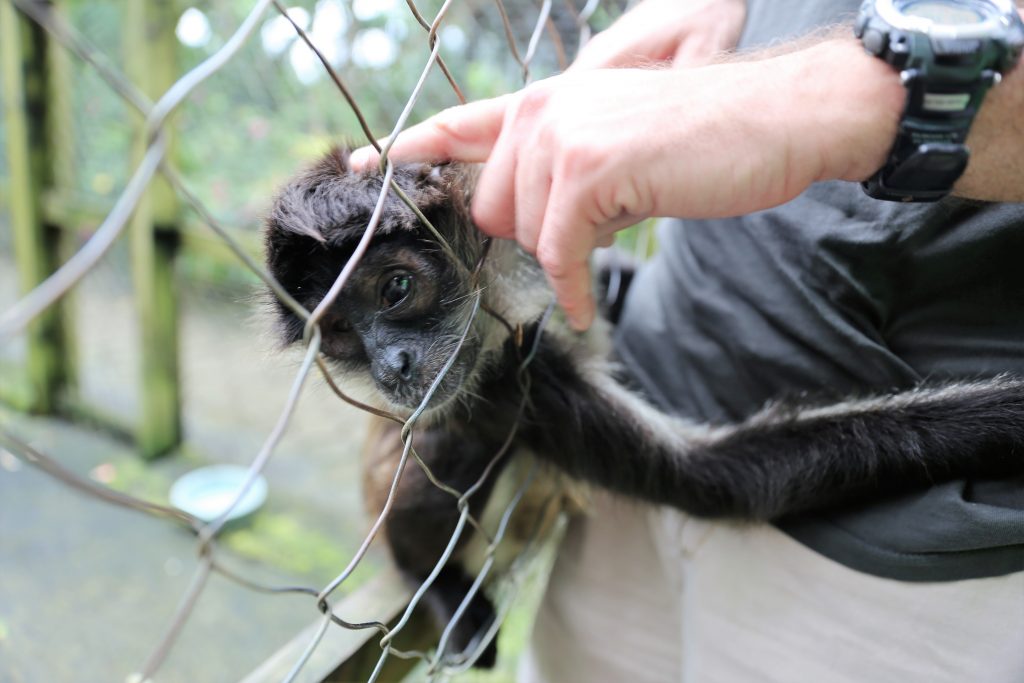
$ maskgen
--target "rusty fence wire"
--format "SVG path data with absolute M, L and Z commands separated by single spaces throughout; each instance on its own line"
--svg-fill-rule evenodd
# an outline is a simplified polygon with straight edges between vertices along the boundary
M 501 617 L 468 656 L 444 656 L 446 643 L 454 626 L 492 568 L 495 550 L 533 473 L 528 474 L 505 511 L 496 533 L 490 538 L 485 565 L 432 652 L 402 651 L 393 646 L 394 637 L 408 624 L 414 609 L 453 553 L 467 526 L 483 531 L 471 514 L 467 498 L 483 484 L 483 479 L 465 492 L 451 489 L 435 479 L 415 452 L 415 425 L 460 349 L 458 345 L 422 403 L 401 428 L 404 448 L 383 509 L 347 565 L 323 588 L 264 586 L 239 575 L 219 562 L 217 538 L 231 511 L 257 479 L 289 426 L 306 383 L 315 368 L 338 393 L 320 349 L 321 336 L 317 321 L 339 296 L 344 296 L 344 285 L 374 236 L 388 192 L 395 192 L 427 223 L 392 180 L 394 167 L 387 158 L 388 144 L 381 150 L 385 182 L 358 249 L 342 269 L 326 297 L 312 312 L 305 310 L 251 257 L 193 191 L 168 158 L 168 118 L 205 81 L 232 60 L 274 11 L 287 19 L 300 38 L 313 50 L 360 124 L 368 142 L 377 146 L 376 136 L 356 100 L 375 94 L 353 92 L 313 39 L 278 0 L 255 0 L 244 20 L 215 52 L 179 78 L 158 98 L 151 100 L 82 36 L 53 4 L 36 0 L 4 0 L 48 32 L 50 38 L 86 64 L 131 107 L 146 118 L 146 147 L 123 190 L 95 233 L 58 269 L 9 309 L 0 313 L 0 345 L 11 342 L 89 274 L 119 239 L 152 179 L 161 173 L 181 198 L 228 247 L 245 267 L 257 275 L 285 305 L 305 320 L 305 353 L 279 417 L 249 466 L 247 479 L 229 507 L 215 520 L 207 524 L 182 511 L 121 493 L 77 475 L 9 430 L 0 429 L 0 446 L 62 481 L 111 504 L 162 517 L 192 528 L 197 534 L 198 566 L 174 614 L 168 618 L 162 634 L 129 680 L 151 681 L 163 665 L 210 577 L 215 572 L 255 590 L 309 595 L 322 617 L 317 631 L 283 680 L 295 680 L 329 628 L 372 629 L 379 633 L 380 655 L 369 681 L 376 681 L 389 657 L 421 659 L 430 680 L 454 675 L 469 668 L 496 634 Z M 353 575 L 390 512 L 402 472 L 410 460 L 423 469 L 430 480 L 449 493 L 460 514 L 455 531 L 431 574 L 416 591 L 398 622 L 389 628 L 383 620 L 352 622 L 352 615 L 336 613 L 331 597 Z M 458 4 L 477 25 L 473 30 L 501 31 L 505 38 L 508 58 L 513 60 L 524 84 L 534 78 L 533 64 L 543 40 L 562 69 L 570 56 L 590 35 L 589 19 L 598 7 L 598 0 L 544 0 L 534 3 L 497 0 L 444 1 L 431 18 L 414 0 L 405 3 L 422 31 L 419 50 L 411 39 L 401 59 L 422 60 L 422 73 L 386 135 L 391 141 L 403 131 L 431 73 L 440 71 L 458 102 L 466 99 L 446 59 L 442 32 L 453 5 Z M 528 396 L 530 353 L 527 349 L 519 375 L 524 397 Z M 462 341 L 480 310 L 480 291 L 477 287 Z M 523 16 L 532 17 L 530 33 L 522 34 Z M 511 600 L 506 598 L 499 609 L 502 617 Z M 503 455 L 497 452 L 492 465 Z

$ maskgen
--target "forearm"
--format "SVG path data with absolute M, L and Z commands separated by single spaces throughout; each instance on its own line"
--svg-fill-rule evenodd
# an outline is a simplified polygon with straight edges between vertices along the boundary
M 894 140 L 906 93 L 894 68 L 865 52 L 855 38 L 834 35 L 830 39 L 774 59 L 792 59 L 794 68 L 804 70 L 804 76 L 792 80 L 807 83 L 794 90 L 791 131 L 806 130 L 809 140 L 795 142 L 794 149 L 819 149 L 821 155 L 819 180 L 840 179 L 862 181 L 883 165 Z M 966 141 L 971 154 L 966 171 L 954 188 L 954 194 L 961 197 L 992 201 L 1024 202 L 1024 124 L 1019 117 L 1024 108 L 1024 68 L 1018 67 L 1005 74 L 1002 82 L 989 90 Z
M 1024 69 L 1019 65 L 1004 76 L 1002 82 L 990 90 L 967 138 L 967 144 L 971 154 L 967 169 L 954 188 L 954 193 L 962 197 L 992 201 L 1024 202 L 1024 124 L 1021 120 L 1021 113 L 1024 109 Z
M 786 120 L 783 129 L 792 139 L 787 141 L 790 159 L 784 171 L 794 186 L 794 196 L 812 182 L 830 180 L 862 181 L 884 164 L 895 137 L 906 94 L 898 75 L 891 67 L 867 53 L 846 27 L 838 27 L 825 39 L 774 57 L 764 64 L 766 75 L 774 73 L 776 77 L 765 84 L 765 102 L 778 101 Z
M 790 200 L 814 182 L 830 180 L 862 181 L 883 165 L 895 139 L 906 94 L 898 74 L 886 64 L 865 52 L 848 27 L 767 51 L 744 55 L 701 70 L 663 71 L 653 76 L 663 83 L 649 89 L 660 93 L 651 103 L 665 113 L 635 133 L 638 139 L 622 156 L 621 166 L 644 154 L 643 162 L 632 165 L 630 177 L 650 176 L 653 185 L 648 202 L 615 207 L 625 214 L 704 218 L 737 215 L 768 208 Z M 599 137 L 587 130 L 587 141 Z M 648 151 L 650 140 L 659 143 Z

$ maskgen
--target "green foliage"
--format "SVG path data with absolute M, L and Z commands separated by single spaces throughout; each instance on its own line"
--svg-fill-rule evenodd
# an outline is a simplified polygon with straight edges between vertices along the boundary
M 366 139 L 351 109 L 318 63 L 302 78 L 292 64 L 293 54 L 305 51 L 295 40 L 279 55 L 266 52 L 258 30 L 238 55 L 191 95 L 174 120 L 176 145 L 175 160 L 191 188 L 223 221 L 255 232 L 278 184 L 334 141 L 348 140 L 361 145 Z M 348 1 L 342 4 L 344 20 L 331 45 L 319 38 L 321 48 L 334 48 L 342 56 L 335 69 L 351 91 L 375 135 L 380 136 L 390 131 L 423 69 L 429 52 L 426 33 L 403 3 L 359 21 Z M 127 181 L 131 166 L 131 141 L 140 117 L 114 94 L 91 66 L 74 59 L 72 100 L 75 113 L 74 130 L 65 132 L 76 162 L 75 192 L 112 202 Z M 522 86 L 521 69 L 511 58 L 501 22 L 491 2 L 454 3 L 442 24 L 442 54 L 469 100 L 491 97 Z M 62 4 L 71 23 L 103 53 L 103 60 L 121 70 L 132 55 L 121 54 L 124 8 L 118 0 L 69 0 Z M 197 4 L 209 21 L 212 38 L 202 47 L 179 46 L 179 73 L 185 73 L 223 45 L 253 6 L 251 0 L 224 0 Z M 413 112 L 412 123 L 459 102 L 445 79 L 435 67 Z M 539 9 L 533 3 L 506 3 L 520 55 L 524 53 Z M 396 59 L 384 66 L 365 63 L 379 51 L 357 56 L 356 47 L 369 29 L 381 31 L 392 41 Z M 551 41 L 543 40 L 531 67 L 535 78 L 553 73 L 558 67 Z M 552 17 L 571 51 L 577 27 L 562 3 L 555 3 Z M 443 4 L 437 0 L 417 4 L 428 21 Z M 315 15 L 319 3 L 305 0 L 292 3 Z M 263 28 L 279 17 L 271 7 L 262 21 Z M 607 15 L 599 12 L 594 21 L 602 23 Z M 181 2 L 183 12 L 191 3 Z
M 291 41 L 283 51 L 273 55 L 262 46 L 261 30 L 281 17 L 271 8 L 239 54 L 191 95 L 172 120 L 175 143 L 174 160 L 192 190 L 224 223 L 256 233 L 276 186 L 336 141 L 365 144 L 366 138 L 352 110 L 318 62 L 303 76 L 292 63 L 305 49 L 286 26 L 285 39 Z M 335 66 L 377 137 L 389 133 L 422 72 L 429 53 L 426 33 L 402 2 L 359 20 L 350 0 L 342 0 L 342 22 L 332 41 L 317 37 L 320 46 L 341 55 Z M 101 204 L 111 204 L 126 183 L 132 168 L 131 144 L 142 118 L 110 89 L 92 66 L 73 58 L 71 102 L 75 116 L 72 130 L 60 132 L 60 144 L 69 145 L 75 168 L 72 193 Z M 500 18 L 491 0 L 452 4 L 441 27 L 442 55 L 469 100 L 491 97 L 522 87 L 521 67 L 512 59 Z M 60 5 L 72 25 L 101 52 L 101 59 L 123 73 L 133 56 L 123 52 L 124 8 L 122 0 L 68 0 Z M 177 73 L 186 73 L 223 45 L 252 8 L 252 0 L 222 0 L 194 4 L 208 19 L 212 37 L 202 48 L 179 44 Z M 459 102 L 446 80 L 435 67 L 412 113 L 411 124 Z M 506 3 L 519 54 L 524 54 L 540 8 L 533 3 Z M 385 65 L 365 62 L 380 50 L 359 56 L 356 47 L 369 29 L 383 32 L 393 44 L 396 58 Z M 570 55 L 575 48 L 577 28 L 564 3 L 554 3 L 551 17 Z M 530 67 L 536 79 L 559 70 L 551 40 L 544 39 Z M 603 3 L 590 24 L 604 26 L 622 9 L 618 0 Z M 444 3 L 440 0 L 416 3 L 428 22 Z M 315 0 L 289 2 L 314 16 L 320 3 Z M 184 13 L 193 3 L 183 1 L 177 5 Z M 0 159 L 0 181 L 4 180 L 4 162 Z M 5 133 L 0 123 L 0 143 Z

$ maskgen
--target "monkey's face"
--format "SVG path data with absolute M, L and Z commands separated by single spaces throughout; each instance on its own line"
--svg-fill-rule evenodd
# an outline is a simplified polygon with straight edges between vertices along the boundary
M 384 239 L 371 247 L 336 301 L 327 311 L 321 322 L 323 352 L 356 379 L 368 372 L 380 396 L 395 407 L 412 409 L 418 406 L 456 349 L 469 312 L 469 299 L 456 275 L 432 243 L 404 236 Z M 439 406 L 456 393 L 474 366 L 479 348 L 479 338 L 471 333 L 463 344 L 454 363 L 436 388 L 430 406 Z M 323 273 L 333 265 L 335 274 L 345 262 L 328 258 Z M 322 293 L 330 283 L 316 288 Z
M 442 175 L 425 166 L 399 168 L 395 180 L 442 234 L 450 235 L 451 251 L 443 249 L 410 209 L 391 193 L 386 202 L 374 240 L 331 306 L 320 319 L 321 349 L 346 376 L 342 378 L 348 390 L 357 390 L 369 379 L 387 409 L 414 409 L 424 400 L 442 369 L 456 351 L 473 304 L 466 266 L 479 256 L 479 237 L 468 221 L 464 200 Z M 347 153 L 337 149 L 284 188 L 273 207 L 266 229 L 267 259 L 271 271 L 288 292 L 309 311 L 318 306 L 350 258 L 363 234 L 380 192 L 381 178 L 375 173 L 352 173 L 347 167 Z M 472 329 L 449 370 L 435 387 L 429 407 L 439 407 L 455 396 L 477 363 L 482 338 Z M 278 302 L 279 328 L 285 344 L 302 338 L 303 321 Z M 466 260 L 460 265 L 451 261 L 453 250 Z

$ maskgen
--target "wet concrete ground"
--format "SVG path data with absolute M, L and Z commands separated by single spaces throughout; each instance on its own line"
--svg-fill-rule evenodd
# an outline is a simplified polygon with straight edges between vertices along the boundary
M 122 681 L 141 666 L 166 626 L 196 566 L 194 536 L 175 524 L 91 500 L 0 450 L 0 682 Z M 0 407 L 0 423 L 77 472 L 157 502 L 164 502 L 172 480 L 194 467 L 214 462 L 249 463 L 277 419 L 298 364 L 295 355 L 275 353 L 254 313 L 258 307 L 242 292 L 212 294 L 193 284 L 182 305 L 182 356 L 186 441 L 179 452 L 152 464 L 142 463 L 129 444 L 103 432 L 57 420 L 25 416 Z M 358 491 L 358 446 L 365 428 L 362 415 L 342 404 L 315 381 L 303 397 L 297 416 L 266 470 L 271 489 L 267 505 L 245 526 L 226 534 L 221 544 L 225 560 L 249 576 L 277 584 L 321 587 L 345 566 L 366 527 Z M 318 615 L 310 597 L 256 594 L 214 575 L 156 681 L 199 683 L 237 680 Z M 74 306 L 79 320 L 81 393 L 86 400 L 130 422 L 137 401 L 137 338 L 128 281 L 116 264 L 91 275 L 77 291 Z M 0 254 L 0 311 L 8 307 L 16 295 L 12 263 Z M 0 382 L 16 382 L 19 348 L 0 349 Z M 357 583 L 374 569 L 368 565 L 351 583 Z

